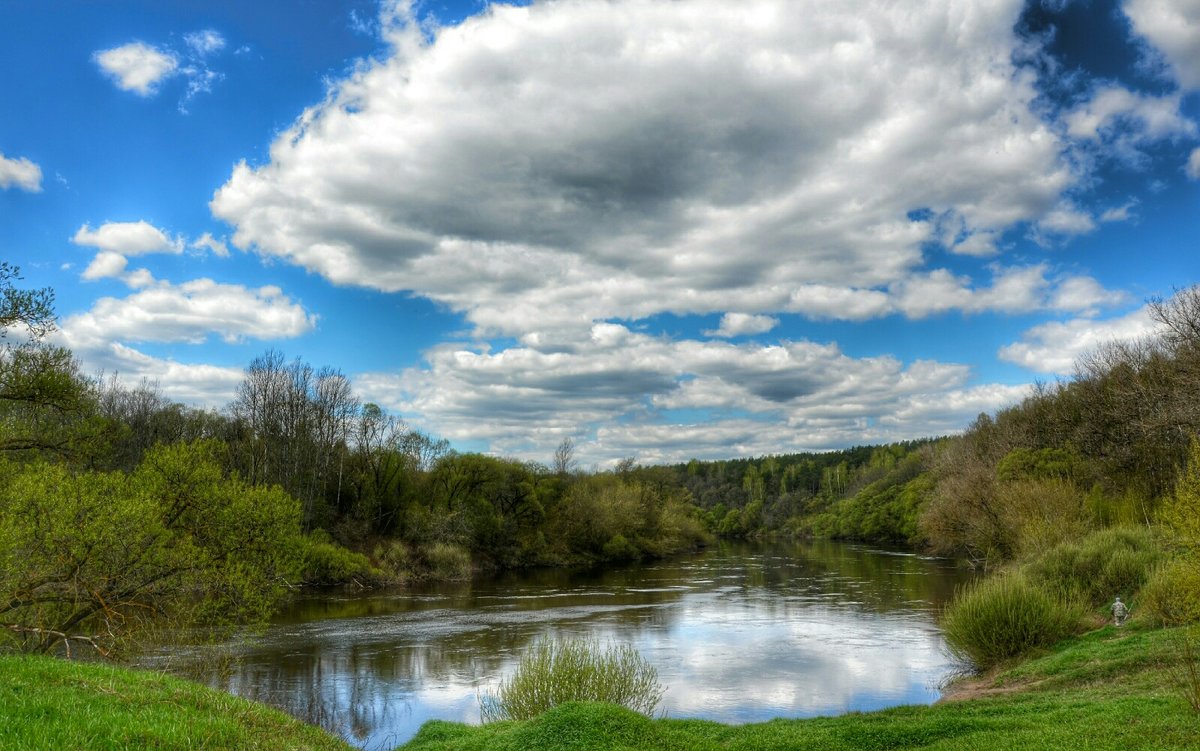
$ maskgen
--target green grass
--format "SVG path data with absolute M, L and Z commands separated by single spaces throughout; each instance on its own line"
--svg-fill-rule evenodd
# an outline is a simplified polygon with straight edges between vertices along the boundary
M 531 721 L 493 723 L 478 728 L 447 722 L 428 722 L 403 751 L 623 751 L 627 750 L 748 751 L 802 750 L 827 751 L 888 751 L 910 749 L 973 751 L 1076 750 L 1106 751 L 1200 749 L 1200 715 L 1193 713 L 1181 693 L 1170 683 L 1169 666 L 1180 658 L 1174 640 L 1168 631 L 1135 628 L 1105 628 L 1060 644 L 1051 652 L 972 685 L 980 698 L 877 712 L 806 720 L 780 720 L 738 727 L 697 720 L 653 720 L 613 705 L 566 703 Z
M 316 750 L 345 751 L 351 747 L 316 728 L 304 724 L 276 710 L 192 683 L 150 672 L 128 670 L 107 665 L 75 663 L 48 657 L 0 657 L 0 749 L 7 751 L 178 749 Z

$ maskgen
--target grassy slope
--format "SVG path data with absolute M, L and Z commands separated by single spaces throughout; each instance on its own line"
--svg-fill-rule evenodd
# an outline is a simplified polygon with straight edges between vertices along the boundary
M 25 751 L 72 749 L 245 749 L 345 751 L 351 747 L 280 712 L 206 687 L 153 673 L 127 670 L 105 665 L 72 663 L 52 658 L 0 657 L 0 750 Z
M 1173 687 L 1166 666 L 1176 659 L 1170 631 L 1105 628 L 1061 645 L 1056 651 L 971 686 L 974 699 L 946 702 L 930 707 L 904 707 L 876 713 L 807 720 L 778 720 L 757 725 L 731 726 L 692 720 L 651 720 L 615 707 L 599 705 L 564 705 L 532 721 L 495 724 L 478 728 L 443 722 L 428 722 L 404 751 L 466 751 L 475 749 L 537 751 L 644 749 L 743 749 L 748 750 L 791 749 L 849 750 L 936 749 L 971 751 L 1041 749 L 1075 750 L 1200 749 L 1200 721 Z

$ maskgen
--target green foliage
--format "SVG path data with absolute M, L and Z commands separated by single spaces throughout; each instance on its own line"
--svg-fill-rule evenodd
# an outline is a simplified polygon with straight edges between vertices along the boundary
M 1155 570 L 1143 588 L 1138 603 L 1151 618 L 1161 624 L 1171 626 L 1195 623 L 1200 623 L 1200 568 L 1192 558 L 1175 558 Z
M 43 462 L 5 467 L 0 485 L 0 621 L 11 647 L 38 652 L 85 643 L 105 651 L 158 618 L 168 618 L 179 624 L 217 625 L 264 621 L 285 589 L 285 575 L 293 569 L 300 514 L 297 503 L 277 488 L 255 487 L 222 475 L 219 459 L 223 446 L 212 441 L 156 447 L 133 474 L 82 472 Z
M 919 544 L 922 538 L 918 522 L 921 511 L 932 493 L 934 482 L 932 477 L 925 469 L 926 456 L 915 453 L 898 460 L 890 453 L 891 460 L 883 476 L 849 498 L 834 503 L 827 511 L 810 517 L 807 524 L 808 532 L 819 537 L 860 540 L 886 544 Z
M 1073 481 L 1083 476 L 1082 461 L 1074 451 L 1067 448 L 1057 447 L 1037 449 L 1020 447 L 1012 450 L 1000 460 L 997 466 L 997 477 L 1000 482 L 1016 482 L 1026 480 L 1056 480 Z
M 1161 552 L 1152 532 L 1144 527 L 1117 527 L 1094 532 L 1077 541 L 1060 543 L 1032 559 L 1025 567 L 1025 572 L 1033 582 L 1070 596 L 1079 596 L 1093 606 L 1105 606 L 1117 595 L 1127 600 L 1141 589 L 1160 559 Z
M 1019 572 L 1008 572 L 991 576 L 960 590 L 943 615 L 942 626 L 950 650 L 957 657 L 983 670 L 1041 647 L 1047 647 L 1070 635 L 1079 624 L 1083 612 L 1080 606 L 1031 582 Z
M 372 565 L 370 559 L 360 553 L 354 552 L 334 543 L 322 530 L 317 531 L 300 539 L 299 545 L 301 552 L 300 580 L 307 585 L 326 586 L 351 584 L 361 586 L 376 584 L 386 579 L 386 575 Z
M 405 543 L 399 540 L 389 540 L 377 544 L 372 551 L 372 556 L 380 568 L 390 575 L 392 579 L 398 581 L 408 578 L 412 573 L 412 556 L 408 547 Z
M 1194 713 L 1200 714 L 1200 647 L 1198 643 L 1200 635 L 1195 627 L 1181 629 L 1177 632 L 1176 639 L 1178 658 L 1178 664 L 1172 675 L 1177 688 Z
M 1011 550 L 1017 558 L 1033 555 L 1069 540 L 1078 540 L 1092 529 L 1092 521 L 1087 509 L 1087 497 L 1068 479 L 1050 478 L 1046 479 L 1025 479 L 999 484 L 996 490 L 997 513 L 1002 523 L 1011 533 Z
M 40 343 L 0 348 L 0 452 L 27 459 L 39 456 L 84 459 L 101 454 L 105 442 L 103 432 L 106 426 L 97 419 L 95 397 L 91 383 L 80 374 L 78 364 L 68 350 Z
M 628 561 L 637 560 L 640 556 L 640 551 L 621 534 L 617 533 L 604 546 L 602 551 L 606 560 L 615 561 Z
M 646 715 L 650 715 L 661 700 L 663 689 L 658 682 L 656 670 L 643 659 L 632 646 L 626 644 L 603 647 L 594 641 L 541 639 L 534 644 L 511 677 L 501 682 L 497 689 L 480 697 L 481 711 L 484 722 L 531 719 L 554 707 L 570 702 L 600 702 L 619 705 Z
M 1200 558 L 1200 438 L 1191 440 L 1187 465 L 1177 482 L 1173 493 L 1160 510 L 1160 518 L 1170 530 L 1174 543 L 1192 556 Z
M 454 581 L 469 580 L 472 575 L 472 565 L 470 553 L 461 546 L 448 543 L 435 543 L 421 550 L 431 575 L 436 579 L 446 581 Z

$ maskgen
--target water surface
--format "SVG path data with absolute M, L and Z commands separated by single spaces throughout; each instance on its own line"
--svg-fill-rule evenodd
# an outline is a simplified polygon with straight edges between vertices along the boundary
M 669 715 L 744 724 L 779 717 L 808 717 L 937 700 L 939 683 L 953 670 L 934 617 L 965 574 L 948 561 L 833 542 L 773 545 L 723 545 L 693 556 L 600 572 L 537 571 L 476 582 L 389 593 L 337 594 L 302 598 L 280 615 L 260 640 L 231 646 L 237 660 L 208 669 L 201 679 L 232 693 L 270 703 L 368 749 L 389 748 L 410 738 L 427 719 L 479 722 L 478 694 L 511 673 L 519 657 L 536 637 L 578 635 L 631 644 L 655 667 L 666 690 L 661 708 Z

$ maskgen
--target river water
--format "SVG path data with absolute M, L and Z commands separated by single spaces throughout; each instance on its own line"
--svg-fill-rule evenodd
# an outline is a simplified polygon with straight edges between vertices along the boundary
M 541 636 L 587 636 L 605 642 L 630 643 L 655 667 L 666 690 L 660 708 L 669 716 L 739 723 L 834 714 L 937 700 L 940 683 L 955 669 L 935 622 L 936 614 L 966 575 L 949 561 L 846 544 L 816 542 L 763 545 L 722 544 L 699 554 L 643 565 L 596 572 L 535 571 L 474 582 L 387 593 L 329 594 L 297 600 L 254 642 L 226 645 L 230 660 L 208 660 L 199 679 L 226 691 L 277 706 L 367 749 L 385 749 L 406 741 L 430 718 L 479 723 L 478 695 L 509 674 L 532 641 Z

